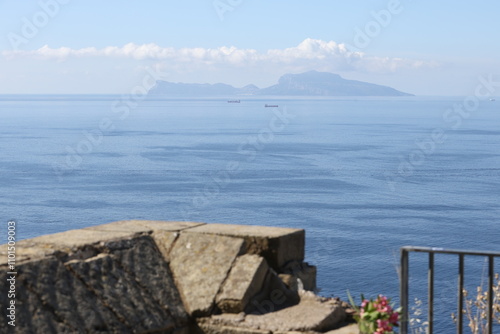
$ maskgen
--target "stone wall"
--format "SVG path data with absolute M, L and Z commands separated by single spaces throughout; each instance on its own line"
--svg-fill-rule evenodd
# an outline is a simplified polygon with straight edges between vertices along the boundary
M 234 225 L 133 220 L 122 221 L 23 240 L 16 243 L 16 269 L 15 330 L 8 323 L 8 275 L 6 244 L 1 246 L 0 277 L 0 305 L 5 315 L 0 324 L 0 333 L 240 333 L 274 333 L 321 332 L 350 333 L 351 327 L 334 330 L 345 325 L 345 306 L 338 300 L 318 297 L 312 292 L 316 287 L 316 268 L 304 262 L 305 230 L 296 229 Z

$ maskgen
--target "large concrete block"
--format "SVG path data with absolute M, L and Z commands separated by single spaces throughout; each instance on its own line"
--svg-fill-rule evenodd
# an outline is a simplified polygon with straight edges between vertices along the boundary
M 71 230 L 59 233 L 37 237 L 32 239 L 22 240 L 16 243 L 16 254 L 21 257 L 17 260 L 34 259 L 40 259 L 44 257 L 52 255 L 64 261 L 72 259 L 85 259 L 95 256 L 100 253 L 104 243 L 109 241 L 125 239 L 131 239 L 141 234 L 133 231 L 110 231 L 88 230 Z
M 257 254 L 263 256 L 271 267 L 278 271 L 288 262 L 294 260 L 302 262 L 304 258 L 305 232 L 303 229 L 282 228 L 260 226 L 238 225 L 214 224 L 206 224 L 186 230 L 186 233 L 199 233 L 220 235 L 243 238 L 245 242 L 246 253 L 251 254 Z
M 31 260 L 22 259 L 15 263 L 18 274 L 16 282 L 17 289 L 16 302 L 17 323 L 15 332 L 24 333 L 93 333 L 157 331 L 164 333 L 186 333 L 189 319 L 168 266 L 153 239 L 146 233 L 114 231 L 85 231 L 66 231 L 53 238 L 46 236 L 19 242 L 18 253 L 27 254 L 35 259 Z M 2 266 L 0 289 L 6 291 L 7 266 Z M 10 301 L 2 294 L 0 298 L 0 305 L 6 308 Z M 8 328 L 3 328 L 1 323 L 0 332 L 7 332 Z M 28 248 L 31 252 L 24 252 Z
M 225 313 L 239 313 L 244 311 L 247 307 L 251 299 L 262 290 L 264 281 L 269 268 L 264 258 L 257 255 L 246 254 L 237 258 L 223 286 L 221 291 L 217 297 L 217 306 Z
M 18 274 L 16 282 L 16 333 L 91 333 L 123 332 L 129 330 L 113 312 L 97 299 L 95 295 L 57 259 L 52 256 L 47 258 L 20 263 L 17 267 Z M 1 277 L 0 287 L 1 291 L 5 291 L 3 286 L 4 277 Z M 2 299 L 1 303 L 4 310 L 6 300 Z M 1 332 L 8 333 L 2 329 Z M 1 327 L 6 322 L 2 322 Z
M 107 231 L 84 229 L 78 230 L 70 230 L 63 232 L 41 236 L 26 240 L 20 241 L 21 245 L 27 246 L 30 244 L 40 247 L 44 246 L 55 248 L 62 251 L 67 251 L 88 245 L 99 244 L 108 241 L 127 238 L 132 238 L 137 235 L 137 231 Z
M 23 240 L 16 242 L 15 257 L 15 262 L 22 262 L 33 259 L 40 259 L 49 256 L 54 255 L 58 251 L 52 247 L 44 246 L 38 246 L 29 241 L 32 239 L 27 240 Z M 0 245 L 0 265 L 8 266 L 8 256 L 7 245 Z
M 222 236 L 183 232 L 179 237 L 175 243 L 170 253 L 170 269 L 172 270 L 175 280 L 183 298 L 185 307 L 190 314 L 197 316 L 201 316 L 210 314 L 214 305 L 216 296 L 228 274 L 236 258 L 242 251 L 244 242 L 243 239 Z
M 184 308 L 179 292 L 173 279 L 173 276 L 167 264 L 159 252 L 154 240 L 148 236 L 143 236 L 134 239 L 130 248 L 123 248 L 119 242 L 110 243 L 106 246 L 108 250 L 118 262 L 123 270 L 131 279 L 136 281 L 141 288 L 162 308 L 171 316 L 177 328 L 181 328 L 188 325 L 188 315 Z
M 175 241 L 179 236 L 179 232 L 172 232 L 160 230 L 156 230 L 151 234 L 157 246 L 165 261 L 170 262 L 170 253 Z
M 142 331 L 153 330 L 161 328 L 175 328 L 175 321 L 171 315 L 157 303 L 153 296 L 146 290 L 141 287 L 135 279 L 126 273 L 113 255 L 105 254 L 101 254 L 95 257 L 85 260 L 72 260 L 66 264 L 89 289 L 115 314 L 120 317 L 120 320 L 127 325 L 127 327 L 136 331 Z
M 179 232 L 188 229 L 205 224 L 206 223 L 175 221 L 162 221 L 140 220 L 128 220 L 124 221 L 118 221 L 106 224 L 93 226 L 84 229 L 87 230 L 113 232 L 127 232 L 146 233 L 151 234 L 157 245 L 165 260 L 169 261 L 169 254 L 173 245 L 173 244 L 179 235 Z

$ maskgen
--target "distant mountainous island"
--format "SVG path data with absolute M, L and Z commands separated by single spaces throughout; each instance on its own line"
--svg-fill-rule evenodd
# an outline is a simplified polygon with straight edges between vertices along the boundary
M 202 96 L 206 97 L 217 96 L 250 96 L 267 95 L 290 96 L 412 96 L 412 94 L 402 92 L 390 87 L 354 80 L 347 80 L 336 74 L 325 72 L 310 71 L 299 74 L 286 74 L 281 77 L 276 85 L 261 89 L 254 85 L 248 85 L 241 88 L 237 88 L 230 85 L 221 83 L 213 84 L 177 83 L 165 81 L 157 81 L 155 86 L 150 89 L 149 95 L 158 96 Z

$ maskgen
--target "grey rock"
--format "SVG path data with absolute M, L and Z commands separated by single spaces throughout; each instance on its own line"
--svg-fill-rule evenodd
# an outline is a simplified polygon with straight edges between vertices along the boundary
M 208 334 L 273 334 L 270 330 L 265 330 L 246 328 L 242 328 L 230 326 L 226 326 L 206 324 L 199 324 L 199 333 Z
M 298 292 L 288 288 L 274 271 L 271 269 L 267 271 L 262 290 L 251 299 L 245 311 L 247 313 L 258 315 L 275 312 L 282 309 L 298 304 L 300 300 Z
M 197 326 L 196 329 L 198 330 L 192 330 L 197 334 L 273 334 L 269 330 L 253 328 L 238 327 L 238 324 L 244 321 L 245 316 L 244 312 L 239 314 L 227 314 L 215 315 L 211 317 L 200 318 L 196 319 Z
M 345 319 L 345 313 L 343 308 L 340 303 L 335 300 L 317 297 L 314 293 L 309 292 L 301 294 L 301 300 L 299 304 L 276 311 L 264 314 L 246 314 L 243 320 L 238 316 L 229 317 L 225 314 L 217 316 L 213 316 L 208 319 L 204 318 L 203 323 L 221 326 L 265 330 L 273 332 L 291 332 L 295 331 L 300 332 L 324 332 L 336 328 L 342 324 Z
M 141 289 L 147 293 L 159 306 L 165 310 L 173 320 L 177 329 L 188 325 L 188 315 L 184 308 L 179 292 L 174 282 L 172 273 L 160 253 L 153 239 L 147 236 L 134 239 L 133 247 L 114 251 L 111 250 L 111 253 L 123 269 L 127 276 L 137 282 Z
M 112 312 L 120 317 L 120 321 L 126 324 L 128 328 L 134 329 L 136 331 L 143 331 L 161 328 L 175 328 L 175 322 L 171 315 L 156 302 L 152 296 L 139 286 L 135 280 L 124 272 L 122 268 L 113 255 L 101 254 L 95 257 L 85 260 L 72 260 L 66 264 L 84 283 Z
M 311 292 L 312 291 L 316 290 L 316 282 L 317 268 L 308 264 L 304 262 L 292 261 L 287 264 L 282 270 L 284 275 L 280 275 L 286 284 L 294 287 L 294 289 L 298 289 L 301 284 L 303 289 Z M 297 281 L 300 280 L 300 283 Z
M 251 298 L 261 291 L 263 286 L 264 281 L 269 268 L 264 258 L 257 255 L 250 255 L 246 254 L 237 258 L 222 288 L 221 292 L 217 297 L 217 306 L 225 313 L 238 313 L 242 312 L 246 309 Z
M 217 224 L 209 224 L 195 227 L 186 231 L 186 233 L 197 233 L 212 234 L 243 238 L 245 241 L 245 253 L 252 254 L 257 254 L 263 256 L 271 267 L 277 271 L 289 261 L 303 261 L 304 257 L 305 237 L 305 232 L 303 229 L 281 228 L 260 226 Z
M 127 331 L 127 327 L 121 322 L 111 310 L 98 300 L 96 296 L 57 259 L 53 257 L 48 257 L 41 260 L 31 261 L 20 264 L 17 269 L 18 275 L 16 283 L 18 295 L 16 296 L 17 312 L 16 330 L 20 333 L 84 333 L 88 332 L 97 333 Z
M 146 233 L 151 235 L 155 241 L 160 251 L 163 255 L 165 260 L 169 261 L 169 254 L 173 244 L 179 235 L 181 231 L 205 224 L 206 223 L 175 221 L 160 221 L 138 220 L 128 220 L 124 221 L 119 221 L 101 225 L 92 226 L 84 229 L 87 230 L 113 232 L 127 232 Z
M 215 298 L 228 274 L 236 258 L 242 251 L 244 242 L 242 239 L 215 235 L 209 235 L 198 233 L 191 233 L 187 231 L 182 233 L 175 243 L 170 253 L 170 269 L 171 269 L 187 310 L 191 315 L 198 316 L 209 315 L 212 311 L 215 302 Z

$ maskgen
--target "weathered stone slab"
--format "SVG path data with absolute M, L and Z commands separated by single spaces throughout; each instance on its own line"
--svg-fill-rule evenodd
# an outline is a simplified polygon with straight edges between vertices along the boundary
M 81 230 L 71 230 L 59 233 L 49 235 L 45 235 L 30 239 L 19 241 L 16 245 L 16 256 L 18 253 L 21 257 L 20 260 L 41 258 L 51 255 L 55 256 L 65 261 L 72 259 L 85 259 L 95 256 L 100 253 L 101 249 L 106 242 L 125 239 L 132 239 L 141 233 L 117 231 L 103 231 L 85 230 Z
M 27 240 L 22 240 L 16 243 L 15 256 L 15 262 L 17 263 L 24 262 L 31 259 L 40 259 L 52 255 L 57 251 L 53 248 L 40 246 L 40 247 L 33 244 Z M 0 245 L 0 265 L 8 265 L 8 253 L 6 245 Z
M 278 311 L 261 315 L 246 315 L 244 325 L 253 328 L 264 328 L 273 331 L 317 331 L 322 332 L 334 328 L 344 321 L 345 317 L 345 312 L 343 308 L 339 303 L 326 299 L 322 299 L 311 293 L 306 293 L 301 295 L 301 300 L 299 304 L 282 309 Z
M 160 328 L 171 329 L 175 328 L 175 320 L 165 309 L 161 307 L 149 293 L 138 284 L 136 280 L 125 272 L 122 267 L 115 259 L 114 255 L 101 254 L 95 257 L 85 260 L 72 260 L 66 264 L 102 302 L 116 314 L 127 327 L 139 331 L 156 330 Z
M 302 332 L 322 332 L 330 330 L 337 327 L 342 324 L 345 318 L 345 312 L 340 302 L 334 300 L 316 297 L 313 293 L 310 292 L 301 294 L 301 300 L 299 304 L 273 312 L 257 315 L 251 314 L 235 315 L 231 317 L 226 314 L 214 316 L 209 321 L 204 319 L 205 323 L 210 323 L 222 326 L 252 329 L 268 330 L 273 333 L 278 332 L 291 332 L 295 331 Z
M 228 274 L 231 267 L 237 256 L 241 253 L 244 243 L 243 239 L 222 236 L 183 232 L 175 243 L 170 254 L 170 269 L 171 269 L 187 310 L 191 314 L 197 316 L 209 315 L 213 308 L 216 296 Z
M 160 253 L 153 239 L 147 235 L 134 239 L 133 247 L 124 249 L 120 247 L 113 249 L 113 245 L 109 245 L 109 251 L 116 259 L 125 272 L 131 279 L 136 281 L 143 290 L 170 315 L 171 315 L 177 329 L 188 325 L 188 315 L 184 308 L 179 292 L 174 282 L 172 274 L 167 264 Z
M 241 328 L 230 326 L 226 326 L 207 324 L 199 324 L 199 329 L 198 333 L 203 334 L 273 334 L 271 331 L 265 330 L 245 328 Z
M 188 333 L 257 334 L 289 334 L 323 332 L 334 329 L 345 317 L 345 309 L 333 301 L 302 292 L 303 297 L 299 304 L 299 281 L 306 289 L 315 287 L 316 268 L 303 263 L 304 251 L 304 230 L 253 226 L 132 220 L 64 232 L 21 241 L 16 244 L 17 291 L 16 300 L 16 333 L 78 333 L 139 332 L 184 334 Z M 5 250 L 0 250 L 4 258 L 0 263 L 0 291 L 7 291 L 7 258 Z M 211 315 L 220 311 L 227 312 L 242 312 L 195 320 L 198 326 L 190 327 L 193 323 L 188 314 L 195 317 Z M 6 309 L 9 302 L 5 293 L 0 298 L 0 307 Z M 0 333 L 7 332 L 11 329 L 4 322 L 0 324 Z M 292 289 L 288 288 L 278 276 L 277 271 Z
M 59 321 L 54 312 L 47 312 L 47 308 L 43 305 L 39 298 L 26 287 L 22 281 L 16 281 L 15 314 L 15 328 L 7 323 L 12 320 L 4 316 L 0 324 L 0 333 L 78 333 L 75 328 L 70 327 Z M 6 291 L 2 283 L 5 282 L 6 276 L 3 271 L 0 274 L 0 288 L 2 292 L 0 295 L 0 306 L 3 311 L 1 315 L 6 315 L 10 312 L 6 309 L 10 304 Z
M 58 249 L 66 248 L 71 249 L 78 248 L 86 245 L 97 244 L 108 241 L 126 238 L 131 238 L 137 235 L 134 231 L 103 231 L 79 229 L 81 230 L 73 230 L 37 237 L 22 241 L 40 246 L 43 245 L 55 245 L 59 247 Z
M 105 305 L 101 303 L 91 291 L 79 280 L 57 259 L 53 257 L 46 258 L 19 264 L 17 268 L 18 274 L 16 281 L 16 332 L 21 333 L 90 333 L 121 332 L 129 330 Z M 1 285 L 5 281 L 2 276 Z
M 272 334 L 272 332 L 268 330 L 255 328 L 249 328 L 239 327 L 236 325 L 244 320 L 245 316 L 244 312 L 239 314 L 227 314 L 215 315 L 209 318 L 208 317 L 196 319 L 198 327 L 193 332 L 197 334 Z M 229 324 L 236 324 L 234 326 Z
M 217 297 L 217 306 L 225 313 L 239 313 L 245 310 L 251 298 L 261 291 L 263 286 L 264 281 L 269 268 L 264 258 L 257 255 L 246 254 L 237 258 L 225 282 L 221 292 Z
M 140 220 L 128 220 L 124 221 L 119 221 L 101 225 L 92 226 L 84 229 L 89 230 L 115 232 L 124 232 L 149 233 L 154 239 L 160 251 L 163 255 L 165 260 L 169 261 L 169 254 L 174 242 L 179 235 L 179 232 L 194 227 L 203 225 L 206 223 L 177 221 L 162 221 Z
M 338 329 L 333 330 L 326 333 L 324 334 L 358 334 L 360 333 L 359 328 L 357 324 L 351 324 L 347 325 Z
M 179 236 L 179 232 L 172 232 L 160 230 L 155 230 L 151 236 L 153 237 L 158 248 L 164 259 L 168 262 L 170 262 L 170 252 L 173 246 L 175 241 Z
M 294 260 L 302 262 L 304 258 L 305 236 L 305 231 L 302 229 L 282 228 L 261 226 L 239 225 L 217 224 L 206 224 L 186 230 L 186 233 L 200 233 L 221 235 L 244 238 L 245 242 L 246 253 L 251 254 L 257 254 L 263 256 L 271 267 L 278 271 L 282 267 L 288 262 Z
M 84 229 L 86 230 L 109 231 L 136 232 L 149 232 L 157 230 L 167 231 L 172 232 L 176 232 L 180 231 L 197 226 L 203 225 L 206 223 L 191 222 L 177 221 L 163 221 L 141 220 L 126 220 L 124 221 L 118 221 L 106 224 L 93 226 Z
M 137 234 L 133 232 L 119 231 L 112 232 L 108 231 L 83 230 L 71 230 L 59 233 L 23 240 L 16 242 L 16 262 L 21 262 L 33 259 L 39 259 L 53 255 L 60 257 L 71 254 L 74 257 L 83 259 L 97 255 L 99 251 L 95 248 L 104 242 L 126 238 L 133 238 Z M 2 258 L 0 264 L 7 264 L 7 246 L 0 248 L 0 255 Z

